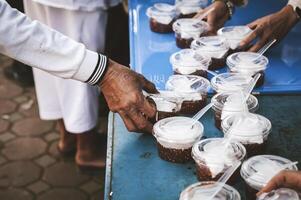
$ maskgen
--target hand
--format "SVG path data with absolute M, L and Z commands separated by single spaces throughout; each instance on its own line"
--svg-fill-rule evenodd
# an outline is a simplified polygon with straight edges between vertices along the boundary
M 194 18 L 196 18 L 200 16 L 208 10 L 212 8 L 214 8 L 214 9 L 205 19 L 209 25 L 209 28 L 208 35 L 216 35 L 217 30 L 224 26 L 224 25 L 229 18 L 230 14 L 226 4 L 224 2 L 220 1 L 216 1 L 200 12 L 195 15 Z
M 240 48 L 243 49 L 247 47 L 251 46 L 249 51 L 256 52 L 268 42 L 275 39 L 279 42 L 293 27 L 298 21 L 298 17 L 291 6 L 287 6 L 278 12 L 264 17 L 256 20 L 248 25 L 253 31 L 250 35 L 245 38 L 240 44 Z M 250 43 L 255 40 L 255 39 L 259 39 L 252 47 Z
M 99 84 L 111 111 L 119 113 L 123 120 L 128 130 L 132 132 L 147 132 L 151 134 L 153 125 L 148 120 L 148 118 L 153 118 L 156 113 L 156 108 L 147 101 L 142 93 L 142 89 L 150 93 L 157 93 L 157 91 L 154 84 L 150 82 L 141 75 L 113 61 L 109 60 L 109 65 L 106 73 L 104 77 Z
M 299 171 L 292 171 L 284 170 L 286 171 L 282 171 L 272 178 L 262 190 L 258 193 L 257 192 L 257 196 L 261 195 L 263 193 L 269 192 L 275 189 L 282 188 L 282 187 L 294 189 L 298 191 L 300 191 L 301 189 L 301 172 Z

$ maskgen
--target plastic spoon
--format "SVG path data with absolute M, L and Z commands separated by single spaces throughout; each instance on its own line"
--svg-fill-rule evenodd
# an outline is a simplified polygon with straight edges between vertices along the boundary
M 257 74 L 256 74 L 254 78 L 250 81 L 250 83 L 247 88 L 246 91 L 246 96 L 244 100 L 244 102 L 248 102 L 247 101 L 249 97 L 257 82 L 261 76 L 261 74 L 259 73 Z
M 232 175 L 241 164 L 241 161 L 238 161 L 234 163 L 234 165 L 227 169 L 223 175 L 219 178 L 217 182 L 221 183 L 217 188 L 213 194 L 208 198 L 208 200 L 212 200 L 221 190 L 225 185 L 228 180 L 229 180 Z
M 259 57 L 261 57 L 274 43 L 278 40 L 275 39 L 271 41 L 264 45 L 258 52 L 260 54 L 255 60 Z
M 196 124 L 201 117 L 213 106 L 213 103 L 209 103 L 208 105 L 203 108 L 196 114 L 191 118 L 194 120 L 194 121 L 192 125 L 192 127 Z

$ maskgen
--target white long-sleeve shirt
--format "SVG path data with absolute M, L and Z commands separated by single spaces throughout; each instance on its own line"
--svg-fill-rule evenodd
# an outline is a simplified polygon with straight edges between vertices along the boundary
M 84 82 L 86 82 L 93 85 L 97 83 L 105 70 L 107 63 L 107 57 L 96 53 L 86 49 L 84 45 L 79 43 L 48 27 L 36 21 L 32 21 L 23 14 L 15 9 L 12 9 L 5 0 L 0 0 L 0 53 L 13 58 L 30 66 L 38 68 L 59 77 L 78 80 Z
M 121 0 L 32 0 L 45 5 L 54 7 L 67 9 L 72 10 L 81 10 L 90 11 L 101 8 L 102 9 L 106 9 L 112 6 L 114 6 L 121 2 Z

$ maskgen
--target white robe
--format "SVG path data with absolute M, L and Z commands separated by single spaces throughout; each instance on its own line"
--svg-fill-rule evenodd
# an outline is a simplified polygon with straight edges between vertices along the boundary
M 34 74 L 39 111 L 41 119 L 50 120 L 63 119 L 65 124 L 66 130 L 72 133 L 82 133 L 90 130 L 96 126 L 98 115 L 98 88 L 75 80 L 63 79 L 52 75 L 38 69 L 34 69 Z M 100 52 L 104 51 L 107 14 L 105 10 L 99 7 L 92 8 L 90 4 L 89 11 L 80 9 L 78 10 L 68 8 L 75 5 L 69 0 L 60 1 L 71 6 L 64 8 L 59 4 L 55 7 L 43 4 L 47 0 L 39 0 L 40 3 L 36 2 L 37 0 L 24 0 L 25 14 L 35 20 L 37 20 L 46 25 L 72 38 L 73 39 L 86 45 L 89 50 Z M 88 4 L 89 0 L 80 2 Z M 55 1 L 51 1 L 53 5 Z

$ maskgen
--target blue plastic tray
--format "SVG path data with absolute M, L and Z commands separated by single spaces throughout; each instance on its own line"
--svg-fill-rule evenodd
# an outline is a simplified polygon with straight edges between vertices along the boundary
M 131 68 L 145 76 L 156 84 L 158 88 L 163 89 L 166 81 L 172 73 L 172 69 L 169 60 L 171 54 L 179 50 L 175 44 L 174 34 L 160 34 L 151 32 L 149 26 L 147 17 L 145 13 L 147 8 L 157 2 L 163 2 L 172 3 L 175 1 L 167 0 L 129 0 L 130 16 L 130 36 L 131 58 Z M 265 85 L 257 89 L 256 92 L 266 94 L 301 93 L 301 33 L 301 24 L 296 26 L 282 42 L 265 54 L 270 60 L 269 68 L 266 71 Z M 252 0 L 247 7 L 238 9 L 231 21 L 228 22 L 227 25 L 240 25 L 247 24 L 258 18 L 277 11 L 281 9 L 285 5 L 287 1 L 283 0 L 267 0 L 263 1 L 257 0 Z M 226 70 L 225 67 L 221 72 Z

